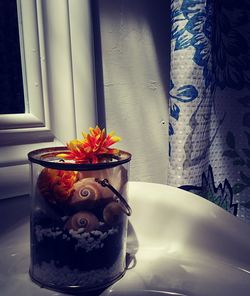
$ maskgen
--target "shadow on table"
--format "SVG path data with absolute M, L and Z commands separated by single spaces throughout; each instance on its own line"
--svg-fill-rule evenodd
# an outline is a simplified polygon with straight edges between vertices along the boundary
M 7 232 L 11 231 L 16 228 L 25 223 L 29 220 L 30 210 L 30 197 L 27 195 L 23 196 L 17 197 L 1 200 L 0 201 L 0 236 L 1 236 Z

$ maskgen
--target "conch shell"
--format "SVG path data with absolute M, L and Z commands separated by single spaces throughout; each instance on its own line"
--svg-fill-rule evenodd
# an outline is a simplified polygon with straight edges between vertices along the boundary
M 91 231 L 99 228 L 99 221 L 95 215 L 89 212 L 85 211 L 81 211 L 71 216 L 67 221 L 64 227 L 69 230 L 74 229 L 72 230 L 76 231 L 81 228 L 86 232 L 90 232 Z

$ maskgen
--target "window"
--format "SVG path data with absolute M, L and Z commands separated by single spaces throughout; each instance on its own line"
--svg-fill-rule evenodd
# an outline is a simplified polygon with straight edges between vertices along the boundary
M 17 5 L 16 0 L 9 0 L 0 2 L 0 91 L 1 95 L 0 114 L 24 113 L 25 111 L 24 97 L 22 75 L 21 60 L 19 38 L 18 18 L 17 11 Z
M 24 87 L 24 95 L 27 106 L 24 114 L 8 114 L 0 115 L 0 198 L 26 194 L 29 192 L 29 171 L 27 157 L 28 152 L 37 148 L 61 145 L 70 139 L 79 136 L 82 130 L 96 124 L 95 88 L 91 17 L 90 1 L 84 0 L 17 0 L 20 41 Z

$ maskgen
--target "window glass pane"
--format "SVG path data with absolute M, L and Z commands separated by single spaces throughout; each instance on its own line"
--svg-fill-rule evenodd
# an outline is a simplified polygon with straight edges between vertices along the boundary
M 7 114 L 24 113 L 25 111 L 23 84 L 21 65 L 21 60 L 18 25 L 17 8 L 16 0 L 9 0 L 5 1 L 0 1 L 0 114 Z

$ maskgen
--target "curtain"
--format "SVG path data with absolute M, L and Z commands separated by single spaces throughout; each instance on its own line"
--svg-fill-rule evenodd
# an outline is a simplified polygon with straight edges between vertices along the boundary
M 170 145 L 169 149 L 170 159 L 170 170 L 168 184 L 193 192 L 215 203 L 250 224 L 250 0 L 171 0 L 171 65 L 170 76 L 171 80 L 170 91 L 170 118 L 169 127 Z

